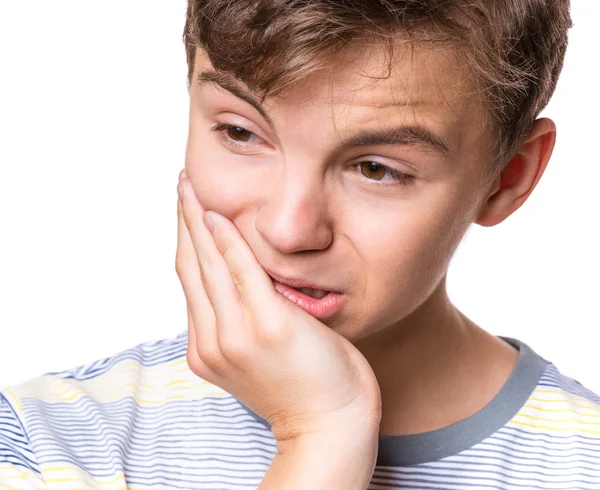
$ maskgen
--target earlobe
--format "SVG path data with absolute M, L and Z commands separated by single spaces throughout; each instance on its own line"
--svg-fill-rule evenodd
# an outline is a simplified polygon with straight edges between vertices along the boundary
M 503 221 L 512 214 L 526 201 L 541 178 L 546 168 L 553 150 L 556 138 L 556 127 L 553 121 L 546 118 L 535 120 L 529 133 L 519 150 L 506 166 L 495 183 L 496 192 L 492 193 L 486 200 L 479 216 L 475 223 L 485 226 L 493 226 Z

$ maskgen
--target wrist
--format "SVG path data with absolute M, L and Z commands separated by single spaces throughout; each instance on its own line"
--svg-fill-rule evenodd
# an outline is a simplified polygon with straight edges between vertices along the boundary
M 361 451 L 364 455 L 369 455 L 377 452 L 379 436 L 379 432 L 378 428 L 355 424 L 349 423 L 342 426 L 329 428 L 331 430 L 320 432 L 304 433 L 296 437 L 277 440 L 277 446 L 278 454 L 287 455 L 295 454 L 309 450 L 321 452 L 333 451 L 337 454 L 341 453 Z
M 317 439 L 333 437 L 343 438 L 351 435 L 352 439 L 362 438 L 368 440 L 373 437 L 373 434 L 378 434 L 381 420 L 381 411 L 362 408 L 341 413 L 321 414 L 305 418 L 301 420 L 297 417 L 293 419 L 281 418 L 271 421 L 271 431 L 278 442 L 302 440 L 308 440 L 311 436 Z
M 376 462 L 378 446 L 378 430 L 365 431 L 362 427 L 355 431 L 351 425 L 347 425 L 343 432 L 338 430 L 319 434 L 305 434 L 292 439 L 278 441 L 277 446 L 278 452 L 272 462 L 271 466 L 258 490 L 273 490 L 283 488 L 287 490 L 303 490 L 307 488 L 314 490 L 366 490 L 372 477 Z

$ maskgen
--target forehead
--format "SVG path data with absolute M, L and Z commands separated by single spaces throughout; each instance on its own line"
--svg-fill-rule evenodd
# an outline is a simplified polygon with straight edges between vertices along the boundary
M 312 72 L 307 76 L 301 76 L 295 81 L 288 81 L 275 99 L 293 100 L 296 104 L 323 98 L 332 99 L 333 104 L 366 105 L 376 108 L 383 108 L 396 105 L 425 103 L 434 104 L 445 103 L 448 107 L 462 105 L 473 91 L 469 75 L 461 65 L 458 56 L 450 49 L 436 49 L 401 41 L 394 43 L 391 59 L 387 47 L 378 44 L 366 45 L 353 42 L 331 60 L 325 60 L 325 67 Z M 195 70 L 196 74 L 210 66 L 210 62 L 203 49 L 198 49 L 196 53 Z
M 429 49 L 425 46 L 414 45 L 406 42 L 399 41 L 394 45 L 392 55 L 386 48 L 379 45 L 367 46 L 352 44 L 336 57 L 335 61 L 327 68 L 316 72 L 292 85 L 284 94 L 299 102 L 311 100 L 329 99 L 333 105 L 362 106 L 378 109 L 383 109 L 406 106 L 418 107 L 433 106 L 457 112 L 474 99 L 470 96 L 473 92 L 468 73 L 461 66 L 458 55 L 449 49 Z

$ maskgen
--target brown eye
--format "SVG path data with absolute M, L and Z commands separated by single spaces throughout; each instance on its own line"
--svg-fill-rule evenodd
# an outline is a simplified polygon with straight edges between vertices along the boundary
M 376 162 L 365 161 L 358 164 L 364 169 L 366 166 L 366 173 L 362 170 L 361 172 L 364 176 L 374 180 L 380 180 L 386 173 L 387 169 L 388 168 Z
M 381 186 L 392 185 L 410 186 L 415 184 L 416 180 L 414 176 L 405 173 L 391 168 L 374 161 L 362 161 L 355 165 L 361 167 L 361 174 L 369 179 L 373 185 Z M 387 174 L 391 178 L 392 184 L 386 184 L 385 182 L 390 179 L 386 179 L 382 178 Z
M 248 142 L 253 135 L 251 132 L 241 127 L 235 126 L 229 126 L 226 131 L 228 136 L 234 141 L 243 142 Z

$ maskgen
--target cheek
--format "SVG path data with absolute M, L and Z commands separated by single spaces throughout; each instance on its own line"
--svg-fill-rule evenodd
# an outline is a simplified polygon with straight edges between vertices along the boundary
M 239 157 L 225 150 L 215 141 L 214 136 L 201 135 L 194 138 L 190 137 L 186 151 L 186 165 L 197 199 L 206 210 L 213 210 L 231 219 L 243 210 L 256 205 L 256 196 L 260 196 L 262 190 L 250 181 L 247 172 L 241 171 L 239 164 Z
M 466 225 L 459 217 L 462 212 L 455 203 L 444 205 L 430 203 L 412 207 L 411 211 L 405 210 L 403 215 L 394 214 L 385 220 L 370 221 L 371 227 L 361 234 L 361 248 L 366 280 L 365 303 L 378 306 L 373 309 L 381 313 L 375 322 L 395 321 L 409 313 L 421 303 L 433 290 L 445 272 L 455 249 L 459 244 Z

